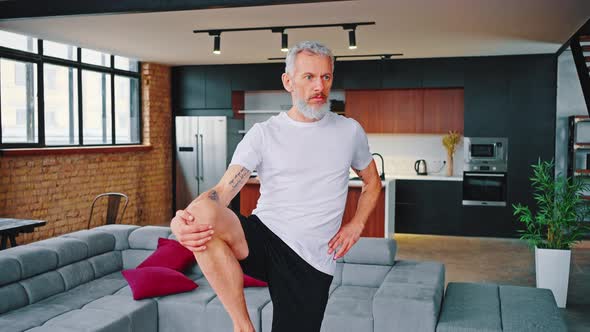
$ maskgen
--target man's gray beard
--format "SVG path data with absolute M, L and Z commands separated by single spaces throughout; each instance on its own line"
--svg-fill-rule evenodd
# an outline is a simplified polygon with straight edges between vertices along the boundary
M 319 120 L 323 118 L 330 110 L 330 106 L 331 104 L 329 100 L 320 107 L 315 109 L 311 106 L 303 99 L 297 99 L 296 104 L 298 111 L 306 118 L 310 120 Z

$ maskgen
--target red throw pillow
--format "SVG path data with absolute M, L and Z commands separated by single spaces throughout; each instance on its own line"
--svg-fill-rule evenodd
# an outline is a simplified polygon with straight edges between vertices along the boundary
M 166 267 L 178 271 L 183 271 L 191 265 L 191 264 L 196 262 L 194 255 L 191 251 L 183 246 L 178 242 L 174 240 L 162 238 L 159 238 L 157 250 L 153 252 L 150 256 L 143 261 L 137 268 L 152 267 Z
M 245 274 L 243 274 L 243 286 L 244 288 L 249 287 L 266 287 L 268 284 L 266 282 L 256 279 Z
M 143 268 L 131 269 L 122 271 L 123 275 L 128 282 L 133 294 L 133 298 L 136 300 L 152 297 L 161 296 L 189 291 L 199 287 L 196 283 L 178 271 L 163 267 L 145 267 Z

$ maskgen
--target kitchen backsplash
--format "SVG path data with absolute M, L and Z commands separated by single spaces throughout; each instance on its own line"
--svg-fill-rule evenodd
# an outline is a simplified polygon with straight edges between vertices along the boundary
M 446 151 L 442 144 L 442 135 L 408 134 L 368 134 L 368 139 L 371 152 L 376 152 L 380 154 L 384 157 L 386 176 L 398 174 L 416 174 L 414 167 L 415 160 L 424 159 L 427 165 L 427 171 L 429 175 L 446 175 L 446 164 L 443 168 L 443 161 L 447 160 Z M 463 138 L 457 147 L 454 155 L 453 176 L 461 176 L 463 171 L 463 165 L 464 163 Z M 381 167 L 378 157 L 375 158 L 379 172 Z

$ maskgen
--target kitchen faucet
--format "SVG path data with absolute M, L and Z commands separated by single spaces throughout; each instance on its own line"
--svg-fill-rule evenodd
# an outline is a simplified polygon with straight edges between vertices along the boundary
M 378 153 L 372 153 L 373 156 L 378 156 L 381 160 L 381 172 L 380 176 L 381 180 L 385 180 L 384 167 L 384 160 L 382 156 Z

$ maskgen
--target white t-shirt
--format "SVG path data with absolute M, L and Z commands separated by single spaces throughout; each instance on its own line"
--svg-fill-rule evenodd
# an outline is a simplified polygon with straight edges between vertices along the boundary
M 308 123 L 293 120 L 283 111 L 264 122 L 255 124 L 247 133 L 237 147 L 230 164 L 242 166 L 251 171 L 257 170 L 260 181 L 260 197 L 253 213 L 274 233 L 307 262 L 316 269 L 327 274 L 334 275 L 336 264 L 333 253 L 328 255 L 328 243 L 340 228 L 348 191 L 349 173 L 350 167 L 361 170 L 365 169 L 373 159 L 369 149 L 367 137 L 363 129 L 355 120 L 332 113 L 328 113 L 319 121 Z

